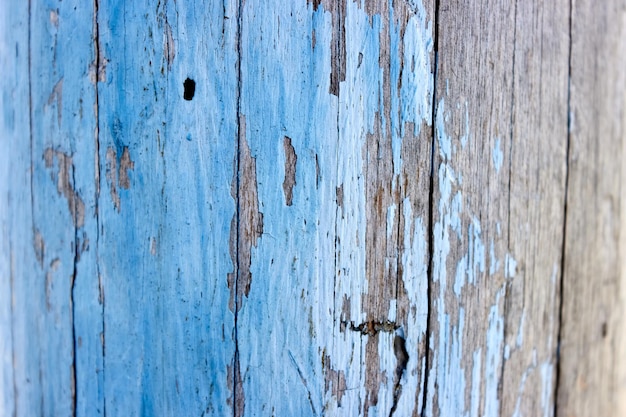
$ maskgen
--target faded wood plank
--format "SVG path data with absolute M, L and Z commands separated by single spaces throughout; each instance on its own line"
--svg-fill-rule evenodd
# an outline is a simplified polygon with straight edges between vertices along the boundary
M 576 1 L 572 11 L 572 39 L 570 93 L 570 137 L 565 266 L 561 340 L 561 358 L 558 397 L 558 415 L 571 416 L 596 415 L 623 415 L 626 368 L 624 361 L 624 300 L 624 259 L 621 244 L 623 228 L 623 196 L 619 176 L 622 170 L 625 140 L 626 72 L 626 3 L 622 1 L 605 2 L 602 7 L 591 1 Z
M 554 412 L 558 342 L 564 213 L 567 148 L 569 37 L 569 1 L 548 2 L 518 1 L 516 7 L 512 96 L 512 116 L 510 130 L 510 165 L 509 214 L 507 250 L 517 261 L 515 276 L 507 282 L 504 316 L 504 362 L 501 377 L 501 415 L 529 416 L 534 415 L 551 416 Z
M 227 275 L 234 269 L 229 254 L 229 227 L 236 205 L 231 193 L 237 137 L 236 98 L 237 84 L 236 61 L 237 2 L 212 2 L 202 6 L 180 2 L 127 1 L 99 1 L 98 27 L 101 64 L 98 104 L 100 117 L 100 136 L 99 263 L 105 303 L 105 398 L 107 413 L 129 415 L 224 415 L 232 413 L 231 395 L 232 377 L 229 371 L 234 353 L 234 315 L 229 308 L 229 292 Z M 191 92 L 191 82 L 186 79 L 195 80 L 195 90 Z
M 240 387 L 235 415 L 322 415 L 330 398 L 324 388 L 338 392 L 337 380 L 324 384 L 324 343 L 332 326 L 334 258 L 334 229 L 335 191 L 331 176 L 335 169 L 337 109 L 336 98 L 329 93 L 331 66 L 332 17 L 321 9 L 315 11 L 303 1 L 290 2 L 249 0 L 242 4 L 241 29 L 241 77 L 239 155 L 239 236 L 241 248 L 238 255 L 238 287 L 242 288 L 237 320 L 240 381 L 235 381 Z
M 545 5 L 531 2 L 466 4 L 441 1 L 439 11 L 436 128 L 437 147 L 435 184 L 433 282 L 431 293 L 431 358 L 426 415 L 552 415 L 558 320 L 558 284 L 560 275 L 565 167 L 567 101 L 568 23 L 567 5 Z

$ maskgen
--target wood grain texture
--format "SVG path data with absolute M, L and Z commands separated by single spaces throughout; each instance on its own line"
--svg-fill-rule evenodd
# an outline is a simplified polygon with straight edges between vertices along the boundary
M 89 240 L 96 240 L 95 203 L 95 142 L 94 87 L 88 75 L 93 56 L 92 43 L 92 5 L 78 7 L 78 2 L 48 1 L 2 8 L 12 20 L 3 27 L 17 32 L 3 40 L 14 40 L 2 47 L 14 57 L 17 64 L 10 73 L 14 84 L 3 88 L 4 114 L 13 119 L 2 127 L 9 167 L 18 181 L 8 183 L 9 219 L 9 280 L 11 284 L 13 395 L 13 415 L 70 415 L 78 402 L 92 404 L 93 410 L 101 409 L 99 375 L 102 369 L 100 335 L 103 322 L 98 309 L 89 308 L 98 302 L 98 282 L 94 280 L 95 254 Z
M 234 350 L 234 314 L 229 307 L 230 293 L 227 276 L 233 269 L 229 253 L 229 226 L 236 206 L 231 191 L 237 140 L 236 3 L 213 3 L 203 6 L 178 2 L 150 2 L 100 1 L 98 14 L 99 46 L 106 68 L 98 89 L 98 109 L 100 116 L 99 266 L 103 288 L 105 329 L 105 402 L 107 413 L 130 415 L 219 415 L 232 413 L 231 388 L 228 383 Z M 192 100 L 186 100 L 184 83 L 187 78 L 196 81 Z
M 361 0 L 227 0 L 200 5 L 186 0 L 1 2 L 0 7 L 0 299 L 0 417 L 42 415 L 225 415 L 544 416 L 621 415 L 626 412 L 625 225 L 624 219 L 626 95 L 626 3 L 615 0 L 600 8 L 592 2 Z
M 625 89 L 626 85 L 626 2 L 612 1 L 599 8 L 594 2 L 576 1 L 573 5 L 571 20 L 572 43 L 570 89 L 570 139 L 565 256 L 565 275 L 563 283 L 563 299 L 561 353 L 558 398 L 558 415 L 568 416 L 599 415 L 621 415 L 625 412 L 623 399 L 625 383 L 623 332 L 624 328 L 624 289 L 622 234 L 624 196 L 620 179 L 624 157 L 623 150 L 626 135 L 624 114 L 626 105 Z
M 253 158 L 255 173 L 249 176 L 240 165 L 240 188 L 255 187 L 258 203 L 240 198 L 240 211 L 257 204 L 263 219 L 262 236 L 252 244 L 251 279 L 240 277 L 250 288 L 237 317 L 239 360 L 246 414 L 305 415 L 335 414 L 388 415 L 392 408 L 403 415 L 418 411 L 422 400 L 424 344 L 427 302 L 426 297 L 427 222 L 430 161 L 430 109 L 432 89 L 430 11 L 404 2 L 388 3 L 323 2 L 314 4 L 247 1 L 242 7 L 241 115 L 245 117 L 245 132 L 240 132 L 240 161 Z M 409 359 L 398 359 L 393 347 L 396 328 L 402 327 Z M 293 169 L 295 176 L 289 196 L 283 185 Z M 287 387 L 296 394 L 287 400 L 281 394 Z
M 431 364 L 426 415 L 552 415 L 559 308 L 559 285 L 561 257 L 567 135 L 568 5 L 521 2 L 506 4 L 495 2 L 471 5 L 441 1 L 439 11 L 436 128 L 437 147 L 435 189 L 433 279 L 431 326 Z

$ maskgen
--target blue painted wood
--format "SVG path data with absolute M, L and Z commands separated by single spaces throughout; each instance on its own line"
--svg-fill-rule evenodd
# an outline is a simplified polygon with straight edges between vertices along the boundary
M 197 5 L 180 2 L 142 2 L 100 1 L 98 23 L 101 50 L 106 63 L 106 74 L 99 86 L 100 142 L 99 263 L 104 290 L 105 344 L 105 403 L 108 413 L 130 415 L 224 415 L 230 413 L 229 397 L 231 393 L 227 372 L 234 354 L 234 313 L 228 308 L 229 292 L 226 276 L 234 269 L 229 254 L 229 228 L 236 207 L 231 191 L 237 140 L 236 98 L 237 86 L 236 56 L 237 3 L 231 2 Z M 195 80 L 195 93 L 191 102 L 184 99 L 184 81 L 188 78 Z
M 565 107 L 565 46 L 546 59 L 554 74 L 524 54 L 542 40 L 516 40 L 508 25 L 525 34 L 536 11 L 488 5 L 497 22 L 484 23 L 476 6 L 439 4 L 441 54 L 435 63 L 435 1 L 224 0 L 219 2 L 93 0 L 0 3 L 0 199 L 0 416 L 63 415 L 489 415 L 552 412 L 557 340 L 557 293 L 564 184 L 565 124 L 556 122 L 553 136 L 561 139 L 535 147 L 535 142 L 550 135 L 526 127 L 534 120 L 522 88 L 527 73 L 560 90 L 536 95 L 560 111 Z M 546 25 L 564 31 L 566 20 L 554 9 L 546 9 Z M 544 280 L 539 284 L 524 276 L 535 270 Z M 537 220 L 547 212 L 552 216 L 549 228 Z M 548 197 L 536 198 L 535 181 Z M 525 160 L 540 154 L 536 167 Z
M 16 30 L 18 36 L 8 35 L 3 38 L 15 64 L 12 76 L 13 85 L 3 87 L 5 122 L 2 127 L 6 135 L 5 149 L 14 149 L 15 154 L 8 156 L 19 181 L 8 184 L 9 218 L 9 280 L 11 289 L 12 347 L 14 415 L 70 415 L 77 402 L 90 405 L 90 416 L 99 408 L 99 372 L 102 368 L 100 339 L 101 315 L 97 307 L 98 283 L 94 278 L 95 252 L 89 242 L 96 239 L 95 206 L 95 140 L 94 87 L 88 76 L 90 64 L 93 58 L 91 37 L 93 9 L 78 2 L 47 1 L 34 4 L 3 6 L 3 10 L 12 21 L 3 27 Z
M 0 408 L 2 415 L 17 415 L 18 396 L 16 390 L 19 384 L 22 398 L 37 398 L 41 396 L 39 384 L 33 384 L 31 391 L 23 381 L 30 376 L 36 381 L 38 357 L 36 349 L 16 357 L 16 348 L 24 348 L 27 332 L 33 332 L 34 328 L 21 313 L 29 313 L 30 309 L 23 309 L 15 303 L 24 301 L 23 285 L 20 281 L 25 280 L 28 273 L 37 267 L 30 240 L 23 237 L 32 235 L 31 189 L 30 184 L 32 175 L 29 169 L 30 153 L 29 129 L 28 72 L 22 69 L 28 68 L 28 49 L 29 17 L 27 3 L 2 3 L 0 10 L 0 62 L 5 70 L 0 78 L 1 99 L 0 104 L 0 144 L 4 150 L 0 155 L 0 260 Z M 21 325 L 24 331 L 20 331 L 17 325 Z M 19 321 L 13 319 L 18 316 Z

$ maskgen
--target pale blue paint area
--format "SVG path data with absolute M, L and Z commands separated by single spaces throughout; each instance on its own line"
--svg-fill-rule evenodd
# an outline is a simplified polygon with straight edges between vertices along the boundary
M 541 406 L 543 410 L 543 416 L 547 417 L 551 416 L 554 410 L 552 401 L 551 400 L 553 393 L 554 365 L 548 360 L 540 365 L 540 371 L 542 383 L 541 396 Z
M 525 324 L 526 310 L 524 310 L 521 317 L 517 335 L 516 338 L 516 345 L 519 349 L 523 344 L 524 326 Z
M 465 149 L 467 144 L 471 137 L 469 125 L 469 117 L 468 106 L 467 102 L 464 103 L 465 107 L 465 131 L 460 140 L 462 147 L 462 149 Z
M 472 284 L 476 284 L 477 275 L 480 273 L 484 273 L 486 268 L 485 255 L 485 247 L 481 238 L 481 226 L 479 221 L 476 217 L 472 217 L 472 220 L 468 228 L 468 247 L 468 283 Z
M 516 274 L 517 262 L 512 256 L 512 255 L 508 253 L 505 255 L 504 266 L 505 272 L 505 276 L 508 278 L 514 278 Z
M 500 168 L 502 167 L 503 161 L 503 152 L 501 148 L 501 140 L 500 138 L 496 138 L 493 150 L 492 151 L 492 160 L 497 173 L 499 173 Z
M 434 405 L 438 408 L 440 415 L 464 415 L 466 411 L 465 396 L 465 371 L 461 366 L 463 353 L 463 337 L 465 313 L 463 308 L 459 308 L 458 326 L 451 325 L 449 314 L 443 313 L 443 309 L 439 308 L 438 319 L 440 326 L 440 336 L 435 353 L 432 369 L 436 369 L 436 380 L 429 379 L 427 406 L 428 410 L 434 410 Z M 437 386 L 437 404 L 434 403 L 435 382 Z
M 33 342 L 34 336 L 38 337 L 39 329 L 35 324 L 42 309 L 41 283 L 42 274 L 37 263 L 32 242 L 33 235 L 30 186 L 32 175 L 29 169 L 31 160 L 29 137 L 28 42 L 28 2 L 1 2 L 0 7 L 0 61 L 4 65 L 0 79 L 0 145 L 3 150 L 0 155 L 0 412 L 8 416 L 27 416 L 39 414 L 42 392 L 40 384 L 29 384 L 28 381 L 37 381 L 39 376 L 39 355 L 37 351 L 38 344 Z M 15 388 L 20 389 L 20 397 L 16 398 Z M 14 366 L 14 359 L 18 366 Z
M 241 112 L 246 118 L 245 138 L 256 161 L 256 177 L 258 188 L 259 211 L 263 213 L 263 234 L 252 252 L 250 293 L 243 301 L 238 317 L 238 338 L 246 415 L 319 415 L 325 412 L 331 397 L 326 396 L 322 360 L 330 361 L 334 368 L 340 366 L 332 354 L 333 324 L 334 229 L 337 206 L 335 200 L 336 156 L 339 151 L 336 97 L 329 94 L 331 16 L 320 7 L 316 12 L 302 2 L 246 1 L 243 7 L 242 44 Z M 282 185 L 285 171 L 284 136 L 289 137 L 297 157 L 292 206 L 286 206 Z M 344 212 L 348 217 L 354 192 L 344 185 Z M 316 32 L 316 45 L 312 49 L 311 30 Z
M 407 326 L 404 330 L 407 352 L 417 352 L 419 344 L 423 342 L 426 331 L 426 320 L 428 313 L 428 285 L 427 266 L 428 258 L 426 230 L 423 220 L 419 217 L 415 218 L 412 212 L 410 201 L 406 198 L 403 204 L 405 224 L 402 258 L 403 280 L 409 303 L 413 308 L 409 309 Z M 415 354 L 409 356 L 409 360 L 403 380 L 403 392 L 412 393 L 423 393 L 425 372 L 421 372 L 422 375 L 418 375 L 418 369 L 424 369 L 425 358 L 420 358 Z M 416 405 L 414 395 L 401 395 L 397 409 L 410 413 L 416 406 L 418 411 L 422 409 L 421 399 L 423 395 L 419 396 L 420 400 Z
M 469 417 L 479 417 L 479 411 L 481 395 L 481 391 L 482 353 L 482 349 L 480 348 L 473 352 L 473 357 L 472 380 L 470 399 L 470 410 Z
M 460 296 L 462 289 L 466 282 L 466 276 L 468 272 L 468 261 L 467 254 L 461 258 L 457 264 L 456 269 L 454 285 L 453 289 L 456 296 Z
M 501 362 L 503 354 L 504 330 L 504 322 L 503 318 L 499 313 L 499 306 L 501 297 L 505 293 L 503 288 L 497 293 L 495 303 L 491 308 L 489 314 L 489 321 L 486 339 L 486 346 L 484 396 L 485 398 L 484 415 L 488 417 L 495 417 L 499 415 L 499 407 L 498 388 Z
M 442 158 L 445 162 L 449 161 L 452 155 L 451 148 L 451 141 L 450 137 L 446 133 L 445 124 L 446 120 L 444 99 L 442 98 L 439 102 L 436 113 L 436 133 L 437 139 L 439 146 L 439 151 Z
M 453 231 L 455 231 L 460 241 L 462 234 L 462 225 L 460 215 L 462 211 L 463 205 L 463 199 L 460 191 L 457 191 L 452 201 L 451 206 L 451 223 L 450 225 Z
M 444 102 L 442 98 L 437 106 L 436 127 L 436 135 L 439 153 L 442 160 L 438 170 L 438 183 L 440 199 L 438 205 L 438 221 L 434 224 L 433 273 L 433 280 L 439 283 L 439 293 L 434 303 L 439 329 L 439 337 L 436 343 L 432 338 L 430 349 L 434 352 L 427 389 L 428 394 L 426 407 L 427 415 L 434 415 L 437 408 L 439 415 L 463 415 L 466 411 L 465 396 L 458 393 L 465 393 L 465 371 L 461 366 L 463 341 L 464 309 L 460 307 L 457 325 L 453 324 L 445 306 L 447 279 L 447 258 L 450 251 L 450 230 L 460 227 L 459 212 L 462 207 L 462 197 L 459 192 L 452 201 L 452 186 L 456 182 L 454 172 L 449 164 L 452 154 L 451 140 L 446 132 L 445 125 L 446 118 Z M 462 258 L 457 267 L 453 289 L 459 295 L 468 271 L 469 253 Z M 437 401 L 435 401 L 435 392 L 437 392 Z
M 232 389 L 226 382 L 234 351 L 234 316 L 228 305 L 227 274 L 234 270 L 229 252 L 230 220 L 235 212 L 235 203 L 231 195 L 237 135 L 236 100 L 237 85 L 236 60 L 237 2 L 208 4 L 200 8 L 181 2 L 162 3 L 158 10 L 152 2 L 121 2 L 112 0 L 99 3 L 99 26 L 102 54 L 107 60 L 106 81 L 99 83 L 100 141 L 99 257 L 104 293 L 105 334 L 104 391 L 107 412 L 112 415 L 221 415 L 233 413 L 228 401 Z M 129 189 L 122 188 L 118 178 L 112 178 L 111 164 L 119 166 L 125 146 L 135 167 L 128 171 Z M 188 76 L 196 81 L 196 90 L 192 101 L 183 100 L 183 82 Z M 168 62 L 166 49 L 168 31 L 172 36 L 176 54 Z M 120 198 L 117 206 L 112 195 L 113 187 Z
M 489 259 L 490 259 L 489 266 L 489 275 L 492 276 L 499 271 L 500 267 L 500 262 L 497 258 L 495 253 L 494 240 L 490 240 Z
M 387 208 L 387 225 L 386 223 L 387 228 L 386 232 L 387 234 L 387 238 L 390 239 L 393 233 L 395 224 L 395 216 L 396 212 L 398 206 L 394 205 Z
M 454 288 L 455 295 L 459 296 L 464 285 L 467 283 L 474 285 L 478 275 L 484 273 L 486 267 L 485 252 L 485 248 L 481 238 L 481 228 L 480 223 L 477 218 L 473 217 L 471 222 L 468 227 L 468 250 L 467 254 L 463 256 L 457 265 Z

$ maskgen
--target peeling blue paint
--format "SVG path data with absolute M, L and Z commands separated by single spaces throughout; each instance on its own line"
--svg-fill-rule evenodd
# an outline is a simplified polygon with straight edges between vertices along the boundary
M 508 278 L 514 278 L 516 274 L 517 264 L 517 262 L 508 252 L 505 256 L 504 264 L 505 272 L 505 276 Z
M 484 415 L 488 417 L 497 417 L 499 414 L 499 405 L 498 388 L 501 362 L 503 354 L 504 330 L 504 321 L 502 317 L 499 313 L 499 306 L 500 300 L 505 291 L 502 289 L 497 293 L 495 303 L 490 310 L 489 315 L 489 323 L 486 338 L 485 383 L 485 398 Z
M 499 173 L 501 166 L 502 168 L 503 160 L 503 153 L 501 147 L 501 142 L 500 138 L 496 138 L 494 146 L 492 153 L 492 158 L 494 166 L 496 170 L 496 173 Z

